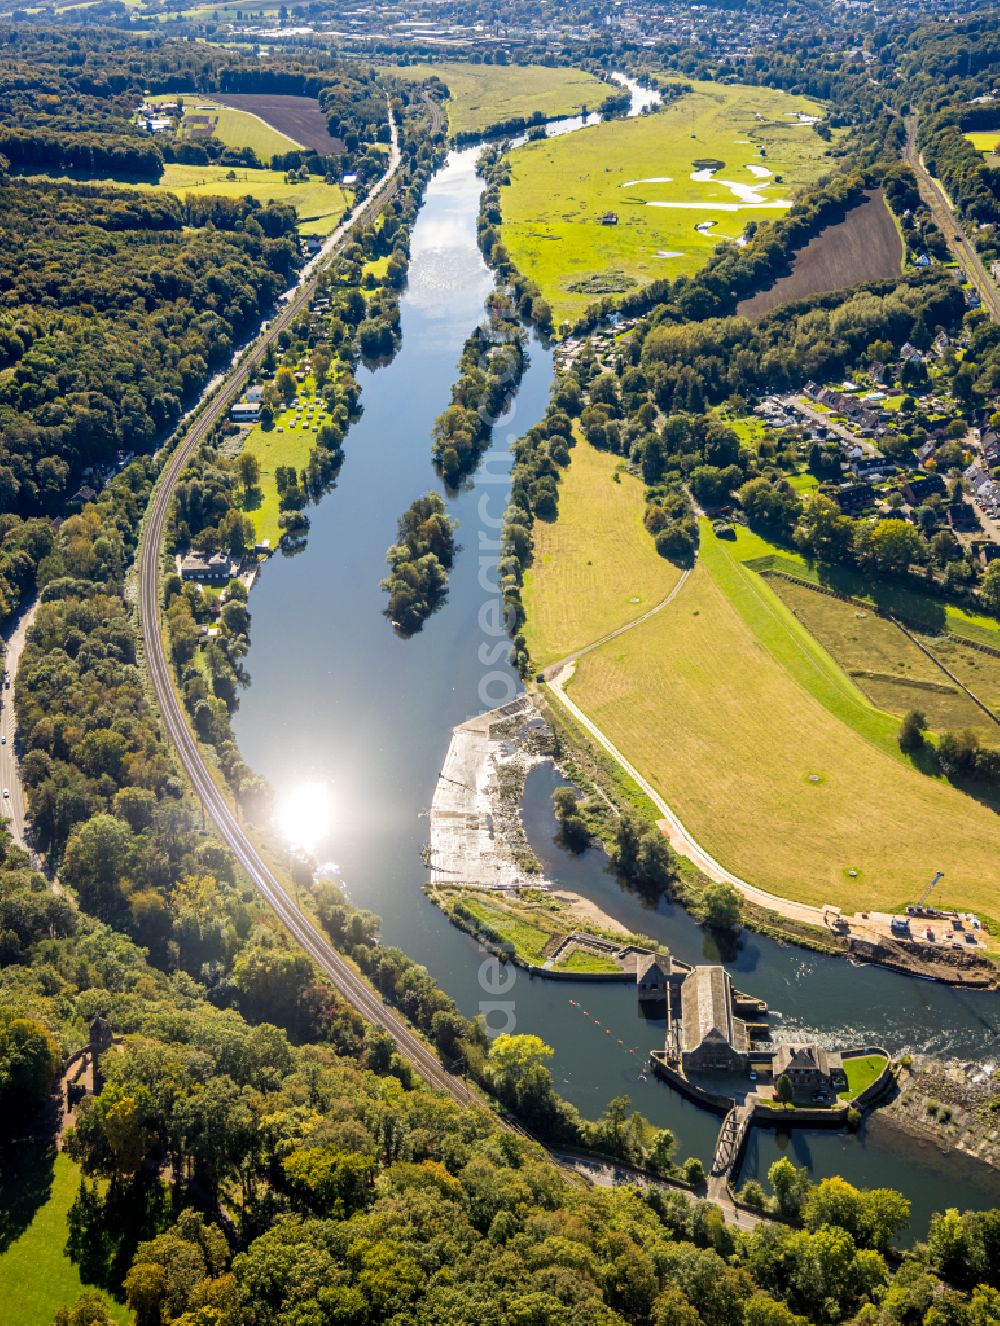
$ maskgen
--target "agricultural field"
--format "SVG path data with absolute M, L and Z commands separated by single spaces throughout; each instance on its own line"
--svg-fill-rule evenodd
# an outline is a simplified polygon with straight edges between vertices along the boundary
M 294 150 L 302 145 L 264 122 L 260 117 L 247 111 L 232 109 L 211 97 L 189 94 L 161 94 L 148 99 L 152 104 L 175 105 L 180 97 L 184 107 L 178 128 L 178 138 L 194 140 L 211 135 L 234 149 L 251 148 L 261 161 L 269 162 L 272 156 Z
M 50 1326 L 57 1309 L 76 1300 L 84 1289 L 78 1269 L 65 1253 L 68 1211 L 79 1190 L 81 1171 L 64 1153 L 46 1154 L 42 1148 L 22 1148 L 19 1162 L 6 1165 L 0 1188 L 0 1281 L 8 1290 L 0 1296 L 0 1326 Z M 108 1297 L 107 1306 L 115 1322 L 132 1322 L 132 1313 Z
M 343 142 L 330 134 L 326 117 L 315 98 L 286 94 L 260 93 L 220 93 L 213 96 L 223 106 L 258 117 L 275 130 L 295 143 L 323 154 L 337 155 L 345 151 Z
M 968 728 L 975 730 L 986 744 L 1000 744 L 1000 729 L 894 622 L 871 611 L 776 577 L 767 583 L 876 707 L 899 717 L 914 708 L 923 711 L 932 730 Z M 963 664 L 982 664 L 977 670 L 988 681 L 995 672 L 994 686 L 1000 690 L 1000 660 L 951 643 L 951 653 L 962 655 Z M 927 643 L 938 654 L 937 637 Z
M 875 709 L 762 579 L 742 564 L 759 553 L 759 540 L 717 540 L 703 521 L 701 553 L 696 569 L 674 602 L 646 622 L 581 659 L 569 694 L 662 794 L 697 840 L 727 867 L 749 881 L 785 897 L 817 905 L 895 909 L 914 898 L 943 859 L 949 863 L 940 902 L 995 915 L 997 816 L 989 807 L 913 767 L 898 751 L 895 719 Z
M 676 567 L 659 556 L 642 520 L 645 508 L 644 487 L 638 478 L 618 470 L 620 458 L 578 439 L 560 486 L 559 513 L 555 522 L 535 522 L 533 564 L 526 573 L 523 594 L 527 620 L 524 629 L 534 666 L 544 667 L 642 615 L 669 594 L 680 574 Z
M 257 541 L 268 540 L 272 549 L 277 547 L 283 532 L 278 522 L 280 513 L 275 474 L 277 466 L 292 466 L 299 474 L 306 465 L 316 442 L 316 433 L 312 431 L 330 418 L 320 399 L 316 399 L 313 381 L 309 379 L 298 389 L 302 408 L 299 425 L 294 422 L 298 411 L 293 407 L 275 415 L 273 428 L 266 430 L 258 424 L 249 430 L 241 449 L 255 455 L 261 468 L 258 493 L 242 503 L 242 508 L 252 521 Z M 311 406 L 314 410 L 310 424 L 305 423 L 305 415 Z
M 502 238 L 518 268 L 537 282 L 552 307 L 556 325 L 579 314 L 602 293 L 622 292 L 659 278 L 697 272 L 720 241 L 738 239 L 749 221 L 761 222 L 787 211 L 796 194 L 827 169 L 830 150 L 812 127 L 824 109 L 815 101 L 766 88 L 694 82 L 690 91 L 656 114 L 600 123 L 570 135 L 527 144 L 511 154 L 511 184 L 501 190 Z M 616 224 L 602 224 L 605 213 L 617 217 Z
M 901 236 L 880 192 L 874 192 L 847 213 L 842 220 L 826 227 L 795 254 L 789 274 L 780 278 L 770 287 L 739 303 L 736 313 L 754 321 L 783 304 L 821 293 L 843 289 L 865 282 L 891 278 L 899 275 L 902 267 L 903 251 Z
M 577 69 L 534 66 L 505 66 L 450 62 L 393 67 L 390 72 L 400 77 L 420 81 L 436 76 L 447 86 L 450 94 L 448 105 L 449 131 L 452 136 L 481 133 L 494 126 L 540 113 L 547 119 L 580 114 L 583 109 L 597 110 L 615 88 L 589 74 Z
M 169 192 L 181 197 L 198 194 L 238 198 L 248 194 L 264 203 L 275 201 L 289 203 L 294 207 L 299 220 L 299 231 L 304 234 L 326 235 L 334 229 L 349 206 L 349 195 L 339 187 L 316 177 L 296 183 L 287 182 L 284 172 L 261 169 L 167 163 L 158 183 L 124 181 L 111 178 L 87 181 L 109 187 Z

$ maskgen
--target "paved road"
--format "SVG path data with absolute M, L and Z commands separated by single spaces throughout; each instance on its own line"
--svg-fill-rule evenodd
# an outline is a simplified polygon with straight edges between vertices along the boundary
M 926 170 L 916 145 L 918 117 L 914 114 L 906 119 L 907 135 L 903 158 L 915 173 L 920 193 L 960 267 L 979 292 L 983 307 L 996 323 L 1000 324 L 1000 291 L 955 214 L 941 184 Z
M 4 789 L 1 812 L 9 826 L 16 841 L 23 847 L 30 850 L 26 835 L 27 812 L 16 749 L 16 722 L 15 713 L 16 675 L 27 633 L 35 617 L 37 601 L 22 615 L 6 642 L 4 654 L 5 687 L 0 694 L 0 785 Z M 6 685 L 6 679 L 10 679 L 9 690 Z
M 212 778 L 189 728 L 172 683 L 161 631 L 160 608 L 160 573 L 163 533 L 175 486 L 187 462 L 219 418 L 224 416 L 245 387 L 248 377 L 262 359 L 268 346 L 309 303 L 321 263 L 315 261 L 276 317 L 227 374 L 196 418 L 165 466 L 146 515 L 139 555 L 140 622 L 147 665 L 166 732 L 207 814 L 259 892 L 341 995 L 367 1019 L 391 1034 L 400 1052 L 427 1082 L 463 1104 L 476 1099 L 465 1082 L 442 1066 L 436 1055 L 315 928 L 287 894 Z M 396 125 L 392 121 L 392 147 L 388 168 L 368 200 L 343 220 L 324 247 L 322 258 L 330 255 L 342 245 L 356 222 L 381 202 L 392 187 L 401 162 Z
M 570 1152 L 557 1150 L 550 1153 L 560 1164 L 576 1172 L 594 1186 L 607 1188 L 633 1184 L 642 1187 L 655 1187 L 668 1191 L 678 1192 L 690 1199 L 694 1195 L 687 1186 L 647 1174 L 624 1163 L 584 1156 Z M 726 1222 L 744 1230 L 751 1230 L 761 1223 L 770 1219 L 767 1215 L 759 1215 L 736 1206 L 730 1197 L 724 1181 L 713 1178 L 707 1181 L 706 1198 L 720 1207 Z
M 790 409 L 810 420 L 814 424 L 821 426 L 832 432 L 851 447 L 858 446 L 866 457 L 873 458 L 882 454 L 870 441 L 853 432 L 845 425 L 834 420 L 829 414 L 825 414 L 809 405 L 799 396 L 794 393 L 782 398 L 782 402 Z
M 626 624 L 607 633 L 598 639 L 544 669 L 542 675 L 548 680 L 557 676 L 570 664 L 575 662 L 581 657 L 642 624 L 668 606 L 680 592 L 691 573 L 692 568 L 688 568 L 683 573 L 668 595 L 644 613 Z

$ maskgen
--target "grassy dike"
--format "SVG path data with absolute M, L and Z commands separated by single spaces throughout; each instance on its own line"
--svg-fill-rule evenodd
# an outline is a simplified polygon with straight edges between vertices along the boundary
M 571 686 L 572 697 L 663 795 L 698 841 L 741 877 L 788 898 L 815 905 L 833 902 L 851 911 L 867 907 L 893 909 L 914 898 L 941 860 L 948 862 L 942 904 L 973 908 L 988 917 L 994 909 L 995 814 L 944 781 L 918 772 L 898 751 L 895 719 L 874 708 L 759 576 L 741 563 L 761 550 L 752 534 L 733 543 L 717 539 L 704 522 L 699 566 L 674 602 L 655 617 L 582 658 Z

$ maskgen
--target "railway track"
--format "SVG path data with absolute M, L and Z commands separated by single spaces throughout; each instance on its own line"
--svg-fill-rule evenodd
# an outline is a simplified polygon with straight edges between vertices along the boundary
M 918 119 L 915 114 L 906 119 L 906 141 L 904 149 L 904 159 L 914 172 L 920 193 L 945 239 L 960 268 L 979 293 L 983 308 L 996 323 L 1000 324 L 1000 291 L 958 219 L 940 184 L 925 167 L 917 146 Z
M 206 812 L 222 839 L 228 844 L 258 892 L 341 995 L 369 1021 L 391 1035 L 399 1051 L 427 1083 L 464 1105 L 477 1099 L 463 1079 L 445 1069 L 431 1049 L 309 922 L 278 880 L 212 778 L 189 727 L 173 685 L 160 629 L 160 568 L 164 529 L 175 487 L 188 461 L 216 423 L 239 397 L 270 346 L 309 302 L 324 260 L 337 252 L 353 229 L 392 193 L 401 161 L 397 127 L 390 112 L 392 142 L 389 166 L 370 196 L 337 226 L 310 272 L 249 349 L 242 354 L 198 412 L 166 464 L 155 489 L 144 523 L 138 559 L 140 628 L 149 675 L 168 738 Z

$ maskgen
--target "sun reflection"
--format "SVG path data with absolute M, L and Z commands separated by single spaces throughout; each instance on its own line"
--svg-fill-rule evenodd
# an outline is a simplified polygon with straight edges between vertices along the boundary
M 329 784 L 318 782 L 301 784 L 283 800 L 279 807 L 277 817 L 282 834 L 291 847 L 307 852 L 312 853 L 328 835 L 333 822 L 333 799 Z

